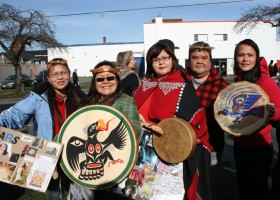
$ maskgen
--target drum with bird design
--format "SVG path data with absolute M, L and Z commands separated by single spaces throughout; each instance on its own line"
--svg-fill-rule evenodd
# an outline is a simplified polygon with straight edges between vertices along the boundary
M 267 123 L 269 119 L 269 113 L 265 107 L 269 102 L 269 97 L 259 85 L 245 81 L 236 82 L 229 85 L 220 92 L 214 104 L 214 112 L 216 120 L 224 131 L 235 136 L 243 136 L 250 135 L 262 129 Z
M 138 151 L 138 142 L 137 135 L 130 121 L 123 113 L 112 107 L 101 105 L 94 105 L 81 108 L 72 114 L 63 125 L 59 134 L 58 142 L 64 144 L 64 149 L 62 153 L 61 166 L 66 175 L 74 182 L 81 186 L 94 190 L 108 188 L 117 184 L 127 177 L 133 168 L 135 164 Z

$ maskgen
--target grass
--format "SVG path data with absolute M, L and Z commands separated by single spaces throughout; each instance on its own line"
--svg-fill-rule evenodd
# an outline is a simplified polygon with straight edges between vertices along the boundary
M 217 190 L 217 200 L 238 200 L 238 186 L 237 182 L 236 173 L 235 169 L 228 167 L 222 167 L 219 171 L 218 175 Z
M 27 87 L 29 88 L 25 88 L 25 92 L 21 93 L 16 93 L 15 89 L 1 89 L 0 92 L 0 99 L 15 98 L 20 98 L 24 97 L 27 93 L 31 91 L 31 87 Z

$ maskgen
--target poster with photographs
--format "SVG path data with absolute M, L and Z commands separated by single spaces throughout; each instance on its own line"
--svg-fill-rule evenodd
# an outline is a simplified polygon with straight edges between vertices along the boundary
M 2 127 L 0 127 L 0 181 L 7 183 L 42 192 L 46 191 L 57 163 L 62 150 L 62 144 L 57 143 L 52 141 L 45 140 L 10 129 Z
M 182 200 L 184 196 L 183 173 L 183 163 L 175 164 L 170 164 L 164 163 L 160 160 L 155 151 L 153 147 L 152 140 L 152 134 L 148 132 L 144 131 L 141 138 L 139 147 L 139 151 L 136 164 L 134 168 L 128 177 L 121 183 L 111 191 L 128 197 L 132 199 L 142 200 L 146 199 L 153 200 Z

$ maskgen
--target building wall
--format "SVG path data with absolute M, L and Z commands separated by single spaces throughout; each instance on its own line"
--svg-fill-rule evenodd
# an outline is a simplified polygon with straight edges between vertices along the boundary
M 179 49 L 175 49 L 175 53 L 181 65 L 185 66 L 186 59 L 188 59 L 189 46 L 194 43 L 194 34 L 205 34 L 209 37 L 203 41 L 208 43 L 215 48 L 212 52 L 212 57 L 218 59 L 227 59 L 227 70 L 228 74 L 232 73 L 234 50 L 237 43 L 242 40 L 248 38 L 253 39 L 258 45 L 260 49 L 261 55 L 265 57 L 267 61 L 274 60 L 274 62 L 280 59 L 280 41 L 276 41 L 277 35 L 276 27 L 271 27 L 271 24 L 259 23 L 253 30 L 249 32 L 248 29 L 239 34 L 234 31 L 233 28 L 237 21 L 192 21 L 188 22 L 184 21 L 180 22 L 164 22 L 163 18 L 159 16 L 160 17 L 156 17 L 155 23 L 144 23 L 144 40 L 145 48 L 144 52 L 147 52 L 150 47 L 156 42 L 161 39 L 171 39 Z M 228 41 L 216 41 L 214 35 L 217 34 L 227 34 Z
M 233 59 L 234 49 L 237 43 L 242 40 L 248 38 L 253 39 L 258 45 L 260 49 L 261 55 L 265 57 L 267 61 L 274 60 L 274 62 L 280 59 L 280 41 L 277 41 L 276 28 L 271 26 L 270 24 L 260 23 L 250 32 L 246 30 L 239 34 L 234 31 L 233 28 L 237 21 L 196 21 L 168 20 L 164 21 L 163 17 L 156 17 L 154 22 L 144 23 L 144 43 L 108 44 L 100 44 L 68 46 L 67 51 L 60 51 L 57 49 L 48 49 L 48 61 L 56 57 L 61 57 L 68 60 L 71 71 L 73 71 L 77 67 L 79 76 L 91 76 L 89 70 L 93 68 L 98 62 L 105 60 L 116 61 L 117 54 L 121 51 L 132 50 L 135 57 L 145 57 L 146 53 L 150 47 L 160 39 L 171 39 L 179 49 L 175 49 L 175 53 L 181 65 L 186 67 L 188 56 L 189 46 L 195 42 L 194 37 L 195 34 L 203 34 L 207 35 L 207 39 L 203 41 L 210 44 L 214 49 L 212 52 L 212 56 L 218 64 L 226 65 L 226 75 L 233 74 Z M 227 34 L 227 41 L 219 41 L 215 39 L 215 34 Z
M 126 51 L 130 50 L 134 52 L 134 57 L 143 57 L 144 43 L 133 43 L 129 44 L 102 44 L 82 46 L 73 46 L 67 47 L 67 51 L 61 51 L 57 49 L 48 49 L 48 58 L 49 60 L 60 57 L 66 59 L 72 73 L 76 68 L 79 76 L 91 76 L 90 69 L 94 68 L 95 65 L 102 61 L 107 60 L 115 62 L 117 57 L 118 53 L 122 51 Z

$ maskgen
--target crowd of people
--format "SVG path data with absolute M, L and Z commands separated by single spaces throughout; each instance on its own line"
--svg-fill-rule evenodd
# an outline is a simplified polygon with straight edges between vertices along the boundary
M 63 124 L 72 113 L 85 106 L 96 105 L 102 105 L 111 106 L 125 114 L 132 123 L 140 143 L 142 137 L 154 131 L 141 128 L 144 123 L 148 123 L 152 126 L 156 126 L 163 120 L 169 118 L 181 118 L 190 124 L 197 138 L 196 147 L 192 155 L 182 162 L 182 188 L 183 194 L 182 199 L 189 200 L 215 200 L 217 196 L 217 178 L 221 163 L 224 146 L 224 131 L 216 121 L 214 111 L 214 103 L 220 91 L 227 87 L 229 83 L 219 75 L 212 62 L 212 52 L 214 48 L 207 43 L 202 41 L 193 43 L 189 48 L 187 66 L 183 67 L 179 65 L 174 51 L 175 47 L 172 41 L 165 39 L 157 42 L 150 47 L 146 56 L 146 73 L 144 78 L 140 81 L 132 51 L 119 52 L 115 64 L 108 61 L 99 62 L 92 70 L 92 80 L 88 94 L 85 94 L 80 90 L 76 68 L 72 75 L 73 84 L 70 80 L 70 71 L 67 61 L 62 58 L 55 58 L 47 63 L 47 73 L 48 81 L 36 87 L 23 99 L 7 110 L 3 111 L 0 115 L 0 126 L 16 129 L 26 126 L 30 119 L 33 118 L 33 135 L 46 140 L 55 140 Z M 263 128 L 248 136 L 234 137 L 234 155 L 240 200 L 279 199 L 279 158 L 273 171 L 272 186 L 270 191 L 268 180 L 271 170 L 273 152 L 272 139 L 270 133 L 272 126 L 280 120 L 280 89 L 272 78 L 273 61 L 267 66 L 265 58 L 260 56 L 258 45 L 252 39 L 246 39 L 238 43 L 233 53 L 234 59 L 234 72 L 235 82 L 246 81 L 259 85 L 269 96 L 270 101 L 265 107 L 269 113 L 269 120 Z M 81 187 L 77 184 L 70 181 L 58 165 L 57 169 L 60 175 L 58 179 L 52 179 L 49 187 L 50 199 L 63 199 L 65 191 L 69 188 Z M 91 190 L 83 188 L 87 195 L 86 199 L 127 199 L 131 198 L 105 190 Z M 162 168 L 167 168 L 174 165 L 158 159 Z M 5 155 L 6 150 L 2 142 L 1 147 L 1 154 Z M 142 167 L 138 164 L 137 169 Z

